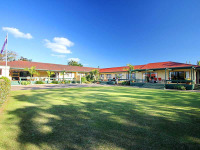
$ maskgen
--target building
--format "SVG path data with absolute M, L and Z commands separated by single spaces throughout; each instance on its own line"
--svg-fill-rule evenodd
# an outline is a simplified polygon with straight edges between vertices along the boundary
M 121 80 L 132 80 L 136 83 L 158 83 L 162 84 L 173 83 L 200 84 L 200 66 L 189 64 L 174 62 L 170 61 L 166 62 L 151 63 L 143 65 L 135 65 L 131 75 L 127 70 L 128 68 L 127 66 L 119 67 L 107 68 L 103 68 L 99 69 L 100 73 L 100 78 L 105 81 L 110 79 L 114 79 L 119 76 Z M 35 80 L 48 80 L 47 71 L 52 71 L 56 73 L 51 78 L 59 79 L 63 78 L 62 72 L 64 71 L 64 78 L 71 80 L 75 78 L 79 80 L 81 76 L 84 76 L 91 71 L 98 68 L 74 66 L 56 64 L 24 61 L 12 61 L 8 63 L 8 69 L 5 68 L 5 62 L 0 62 L 0 76 L 6 76 L 11 79 L 13 84 L 19 84 L 22 79 L 25 78 L 27 79 L 30 78 L 30 74 L 26 71 L 24 71 L 24 68 L 29 68 L 35 66 L 40 75 L 34 75 Z
M 133 70 L 131 75 L 130 76 L 127 70 L 128 66 L 121 67 L 117 67 L 100 69 L 100 76 L 102 80 L 107 80 L 112 79 L 117 77 L 115 76 L 120 76 L 121 79 L 132 79 L 136 82 L 155 83 L 162 83 L 164 84 L 171 81 L 172 82 L 192 82 L 195 84 L 200 84 L 200 66 L 189 64 L 174 62 L 169 61 L 167 62 L 150 63 L 148 64 L 142 65 L 138 65 L 134 66 L 134 70 Z
M 48 80 L 48 76 L 47 71 L 51 71 L 55 73 L 55 74 L 50 77 L 53 78 L 58 79 L 58 80 L 63 78 L 63 76 L 62 72 L 66 72 L 64 74 L 64 78 L 69 80 L 73 80 L 74 78 L 79 79 L 80 79 L 81 76 L 83 76 L 95 68 L 87 67 L 73 66 L 56 64 L 46 63 L 35 62 L 25 61 L 10 61 L 12 62 L 8 62 L 8 66 L 6 70 L 5 63 L 6 62 L 0 62 L 0 77 L 2 76 L 6 76 L 10 78 L 12 80 L 12 84 L 20 84 L 20 82 L 21 80 L 30 78 L 30 74 L 26 71 L 23 70 L 26 68 L 30 68 L 33 66 L 35 66 L 39 74 L 37 75 L 33 75 L 34 79 L 37 80 L 41 80 L 46 81 Z

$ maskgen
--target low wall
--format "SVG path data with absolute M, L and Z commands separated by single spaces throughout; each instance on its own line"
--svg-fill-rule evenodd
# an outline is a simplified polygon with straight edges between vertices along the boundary
M 165 88 L 168 89 L 177 89 L 179 85 L 180 86 L 184 86 L 186 89 L 187 90 L 193 90 L 195 86 L 193 85 L 195 84 L 190 85 L 186 84 L 165 84 Z

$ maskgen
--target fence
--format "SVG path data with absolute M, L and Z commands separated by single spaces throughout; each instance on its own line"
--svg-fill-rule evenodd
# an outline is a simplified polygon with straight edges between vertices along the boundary
M 58 83 L 60 83 L 64 81 L 66 84 L 66 81 L 70 81 L 67 83 L 81 83 L 81 77 L 79 80 L 76 78 L 56 78 L 40 77 L 31 77 L 33 78 L 29 77 L 20 77 L 19 80 L 15 81 L 16 80 L 11 81 L 11 85 L 21 85 L 23 81 L 30 81 L 31 84 L 35 84 L 38 82 L 36 81 L 41 81 L 46 84 L 51 84 L 52 82 L 55 83 L 54 81 L 58 81 Z

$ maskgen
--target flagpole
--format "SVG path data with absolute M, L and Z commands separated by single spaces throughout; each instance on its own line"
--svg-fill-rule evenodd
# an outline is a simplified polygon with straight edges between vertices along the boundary
M 6 77 L 7 71 L 7 51 L 8 39 L 8 34 L 7 32 L 7 36 L 6 39 L 7 37 L 6 48 L 6 64 L 5 75 Z

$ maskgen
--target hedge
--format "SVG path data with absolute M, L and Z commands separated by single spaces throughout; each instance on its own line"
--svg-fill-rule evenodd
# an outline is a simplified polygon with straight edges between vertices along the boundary
M 10 92 L 11 88 L 11 82 L 8 78 L 4 77 L 1 77 L 0 80 L 0 104 L 2 104 L 7 98 Z

